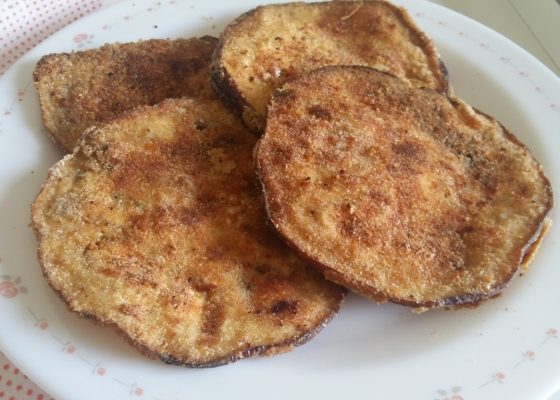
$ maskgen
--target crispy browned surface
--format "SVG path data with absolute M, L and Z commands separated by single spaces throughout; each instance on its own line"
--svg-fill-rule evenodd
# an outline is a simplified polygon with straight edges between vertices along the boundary
M 433 89 L 445 93 L 448 87 L 446 72 L 431 41 L 416 25 L 405 10 L 384 1 L 340 1 L 320 3 L 295 3 L 261 6 L 243 15 L 227 27 L 221 37 L 212 68 L 212 80 L 220 96 L 241 115 L 248 126 L 255 131 L 262 131 L 268 101 L 273 90 L 303 72 L 329 65 L 364 65 L 387 71 L 409 81 L 414 85 Z
M 512 279 L 521 264 L 528 261 L 524 254 L 535 250 L 552 203 L 551 187 L 540 165 L 514 136 L 493 119 L 475 111 L 460 100 L 449 98 L 429 90 L 415 89 L 387 74 L 364 67 L 327 67 L 301 77 L 276 92 L 270 104 L 265 133 L 258 145 L 256 156 L 268 213 L 275 227 L 288 242 L 324 272 L 327 277 L 369 297 L 420 307 L 432 307 L 476 302 L 495 295 Z
M 40 59 L 33 74 L 40 102 L 44 124 L 58 143 L 69 152 L 73 149 L 83 131 L 90 126 L 110 119 L 139 105 L 151 105 L 168 98 L 187 97 L 214 97 L 208 81 L 209 68 L 212 54 L 217 44 L 217 39 L 212 37 L 170 40 L 156 39 L 124 44 L 107 44 L 97 49 L 68 53 L 46 55 Z
M 53 167 L 47 181 L 32 207 L 33 224 L 40 242 L 39 257 L 46 277 L 51 285 L 74 311 L 115 327 L 143 352 L 167 362 L 192 366 L 214 366 L 255 354 L 274 354 L 306 341 L 322 328 L 339 308 L 345 290 L 327 281 L 294 255 L 265 223 L 266 217 L 261 195 L 256 185 L 252 154 L 255 137 L 217 100 L 199 101 L 183 99 L 166 101 L 154 107 L 142 107 L 99 127 L 86 131 L 74 152 Z

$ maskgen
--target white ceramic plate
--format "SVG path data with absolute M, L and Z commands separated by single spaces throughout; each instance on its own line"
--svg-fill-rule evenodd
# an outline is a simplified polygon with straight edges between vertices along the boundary
M 404 307 L 388 304 L 379 306 L 351 295 L 340 314 L 314 340 L 291 353 L 271 358 L 251 359 L 215 369 L 195 370 L 169 366 L 142 357 L 112 332 L 72 315 L 44 282 L 36 258 L 36 242 L 30 227 L 30 205 L 49 169 L 61 155 L 42 131 L 37 98 L 30 78 L 35 64 L 42 54 L 95 47 L 107 42 L 220 33 L 224 25 L 243 11 L 253 7 L 259 0 L 197 2 L 193 0 L 152 2 L 136 0 L 126 1 L 91 15 L 57 33 L 25 56 L 4 75 L 0 84 L 0 349 L 30 377 L 59 400 L 147 398 L 165 400 L 200 398 L 290 399 L 320 396 L 325 399 L 355 398 L 398 399 L 545 399 L 560 387 L 560 291 L 557 286 L 560 281 L 560 224 L 554 223 L 528 274 L 516 279 L 499 298 L 487 302 L 475 310 L 437 311 L 416 315 Z M 560 193 L 560 80 L 524 50 L 492 31 L 460 15 L 431 3 L 401 0 L 424 30 L 435 39 L 458 94 L 480 109 L 498 118 L 527 144 L 546 169 L 556 193 Z

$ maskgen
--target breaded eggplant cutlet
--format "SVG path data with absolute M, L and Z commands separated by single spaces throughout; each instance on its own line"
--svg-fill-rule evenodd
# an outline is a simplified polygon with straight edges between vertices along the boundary
M 70 53 L 50 54 L 41 58 L 34 71 L 35 84 L 39 97 L 44 125 L 57 143 L 68 152 L 71 152 L 83 131 L 91 126 L 110 119 L 140 105 L 152 105 L 167 98 L 192 97 L 213 98 L 214 94 L 209 84 L 209 68 L 212 54 L 217 44 L 217 38 L 207 36 L 200 38 L 167 40 L 157 39 L 121 44 L 108 44 L 96 49 Z
M 320 69 L 296 79 L 275 92 L 269 107 L 265 133 L 257 146 L 256 157 L 269 217 L 279 233 L 297 252 L 322 271 L 327 278 L 378 301 L 390 301 L 419 308 L 476 303 L 499 293 L 534 253 L 545 230 L 552 203 L 551 186 L 540 165 L 521 142 L 497 121 L 462 102 L 427 89 L 418 89 L 391 75 L 366 67 L 333 66 Z
M 346 290 L 330 282 L 292 253 L 267 224 L 263 200 L 256 182 L 252 153 L 256 139 L 235 115 L 217 100 L 174 99 L 152 106 L 143 106 L 85 132 L 74 151 L 55 165 L 32 207 L 33 225 L 39 240 L 39 258 L 47 281 L 74 312 L 115 328 L 143 353 L 169 363 L 197 367 L 218 366 L 248 356 L 286 351 L 310 339 L 330 320 L 340 307 Z
M 244 14 L 228 26 L 221 35 L 212 68 L 212 81 L 218 93 L 244 120 L 253 131 L 260 132 L 264 127 L 267 103 L 273 90 L 302 73 L 327 65 L 365 65 L 389 72 L 420 87 L 427 87 L 446 94 L 448 90 L 448 82 L 445 68 L 432 41 L 416 25 L 405 9 L 393 5 L 385 1 L 334 1 L 319 3 L 292 3 L 261 6 Z

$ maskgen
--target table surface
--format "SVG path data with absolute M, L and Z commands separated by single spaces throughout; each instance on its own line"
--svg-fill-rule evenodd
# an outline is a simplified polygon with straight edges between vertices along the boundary
M 560 0 L 467 0 L 430 0 L 433 2 L 447 7 L 482 23 L 512 40 L 534 55 L 556 74 L 560 76 L 560 45 L 558 41 L 560 37 Z
M 517 43 L 535 56 L 557 75 L 560 76 L 560 46 L 557 38 L 560 38 L 560 0 L 468 0 L 430 0 L 479 21 Z M 33 0 L 3 0 L 0 6 L 0 76 L 24 54 L 47 37 L 61 28 L 98 8 L 108 6 L 120 0 L 62 0 L 58 1 L 48 0 L 41 1 Z M 51 398 L 35 385 L 0 352 L 0 399 L 13 400 L 33 399 L 38 400 L 46 400 Z M 560 393 L 550 399 L 560 400 Z

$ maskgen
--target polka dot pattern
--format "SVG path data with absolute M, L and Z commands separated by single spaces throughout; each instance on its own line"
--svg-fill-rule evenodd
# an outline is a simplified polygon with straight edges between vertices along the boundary
M 0 352 L 0 400 L 55 400 L 40 389 L 32 382 Z
M 103 5 L 104 0 L 2 0 L 0 4 L 0 76 L 22 56 L 46 38 L 65 26 Z

